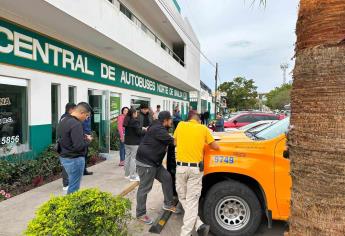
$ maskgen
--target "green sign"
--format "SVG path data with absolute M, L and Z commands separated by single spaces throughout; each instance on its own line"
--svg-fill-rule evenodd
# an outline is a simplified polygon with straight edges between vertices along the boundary
M 189 97 L 188 93 L 150 78 L 146 76 L 128 69 L 104 59 L 83 51 L 51 38 L 37 33 L 4 20 L 0 18 L 0 63 L 10 64 L 67 76 L 119 87 L 148 93 L 187 101 Z

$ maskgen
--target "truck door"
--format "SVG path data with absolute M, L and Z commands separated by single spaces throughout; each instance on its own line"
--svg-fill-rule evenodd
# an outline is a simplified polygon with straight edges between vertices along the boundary
M 289 216 L 290 210 L 291 188 L 292 182 L 290 174 L 290 162 L 287 151 L 286 146 L 286 140 L 285 135 L 277 142 L 275 149 L 275 158 L 274 165 L 275 183 L 276 197 L 277 205 L 279 212 L 280 216 L 282 220 L 286 220 Z

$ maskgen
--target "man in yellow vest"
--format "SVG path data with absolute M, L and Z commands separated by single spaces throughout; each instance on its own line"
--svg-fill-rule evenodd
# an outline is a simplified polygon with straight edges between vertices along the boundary
M 218 150 L 219 148 L 218 144 L 216 143 L 209 130 L 206 126 L 200 124 L 200 118 L 196 111 L 189 111 L 187 122 L 180 122 L 176 129 L 174 134 L 177 158 L 176 183 L 176 187 L 179 199 L 183 207 L 185 212 L 183 220 L 183 225 L 180 236 L 191 236 L 194 228 L 197 230 L 198 235 L 207 236 L 210 227 L 202 222 L 198 216 L 198 211 L 199 199 L 201 194 L 203 171 L 203 163 L 204 147 L 206 143 L 213 149 Z

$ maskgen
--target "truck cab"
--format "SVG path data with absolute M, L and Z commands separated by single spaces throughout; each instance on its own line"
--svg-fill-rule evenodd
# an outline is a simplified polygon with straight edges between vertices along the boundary
M 227 235 L 241 236 L 244 235 L 253 235 L 258 228 L 261 222 L 262 216 L 267 218 L 270 227 L 272 220 L 287 220 L 290 212 L 290 190 L 291 186 L 290 165 L 286 145 L 286 137 L 289 127 L 289 117 L 276 123 L 257 133 L 253 134 L 246 132 L 239 132 L 231 134 L 222 133 L 214 136 L 220 145 L 220 150 L 216 151 L 206 147 L 204 161 L 205 167 L 204 171 L 203 186 L 201 201 L 201 208 L 202 216 L 206 223 L 210 225 L 213 233 L 218 236 Z

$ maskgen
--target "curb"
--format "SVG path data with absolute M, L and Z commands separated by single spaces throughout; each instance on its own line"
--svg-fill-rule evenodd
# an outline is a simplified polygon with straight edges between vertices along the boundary
M 131 184 L 126 187 L 119 195 L 119 196 L 123 197 L 125 196 L 134 190 L 139 184 L 139 182 L 135 182 Z

